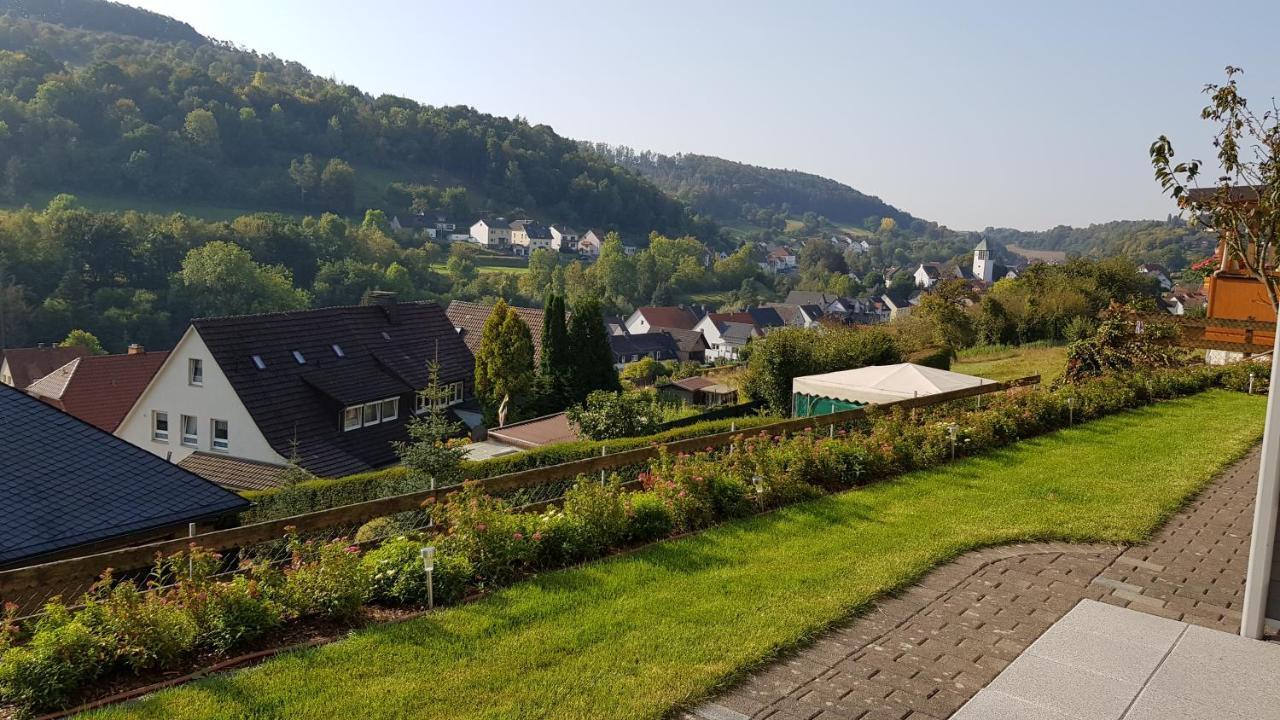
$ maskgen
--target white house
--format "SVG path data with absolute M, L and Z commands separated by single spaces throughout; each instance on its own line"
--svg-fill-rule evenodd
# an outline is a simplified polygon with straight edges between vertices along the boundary
M 508 223 L 501 220 L 493 221 L 481 219 L 472 225 L 470 229 L 470 237 L 474 238 L 477 243 L 483 246 L 494 249 L 505 249 L 511 246 L 511 229 Z
M 392 442 L 408 439 L 407 420 L 425 408 L 418 392 L 430 384 L 429 363 L 439 362 L 441 384 L 450 394 L 447 406 L 464 402 L 474 374 L 474 359 L 442 309 L 432 302 L 397 303 L 389 292 L 367 305 L 195 320 L 114 431 L 119 438 L 176 462 L 198 459 L 202 477 L 230 485 L 246 461 L 279 468 L 296 456 L 297 465 L 320 477 L 335 477 L 384 467 L 398 462 Z
M 626 331 L 631 334 L 644 334 L 664 329 L 670 329 L 693 330 L 699 319 L 693 311 L 685 307 L 640 307 L 631 314 L 625 322 Z
M 553 242 L 552 244 L 554 248 L 565 252 L 578 251 L 580 238 L 579 234 L 568 226 L 561 224 L 552 224 L 549 228 Z
M 994 263 L 991 258 L 987 241 L 984 237 L 974 249 L 973 254 L 972 272 L 973 278 L 985 283 L 991 283 L 994 277 Z
M 941 266 L 937 263 L 921 263 L 913 274 L 915 285 L 921 288 L 929 288 L 943 279 Z
M 578 245 L 579 254 L 589 257 L 598 257 L 608 234 L 604 231 L 599 229 L 590 229 L 580 237 Z
M 888 310 L 888 319 L 892 321 L 909 316 L 914 306 L 909 302 L 899 303 L 887 294 L 881 295 L 881 301 Z
M 750 338 L 762 336 L 764 332 L 752 313 L 768 312 L 775 326 L 786 324 L 774 308 L 760 309 L 727 313 L 708 313 L 694 326 L 693 330 L 702 334 L 707 346 L 705 357 L 707 361 L 713 361 L 717 359 L 736 360 Z
M 1156 279 L 1162 291 L 1168 291 L 1172 289 L 1173 283 L 1168 272 L 1163 266 L 1156 264 L 1144 264 L 1138 266 L 1137 270 L 1139 274 L 1147 275 Z
M 510 240 L 513 251 L 517 254 L 527 255 L 538 249 L 554 249 L 553 238 L 550 229 L 535 221 L 526 219 L 510 222 Z

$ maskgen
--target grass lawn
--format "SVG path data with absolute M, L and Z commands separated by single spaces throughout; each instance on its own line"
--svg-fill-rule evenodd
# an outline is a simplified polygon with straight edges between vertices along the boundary
M 967 354 L 963 352 L 952 364 L 952 371 L 1002 381 L 1010 380 L 1040 373 L 1043 382 L 1047 384 L 1061 376 L 1065 369 L 1066 361 L 1066 346 L 1038 346 L 1015 348 L 983 354 Z
M 1265 398 L 1214 391 L 1108 418 L 957 463 L 725 525 L 694 537 L 657 544 L 631 555 L 534 578 L 478 602 L 402 624 L 372 627 L 332 645 L 284 656 L 246 671 L 220 676 L 100 712 L 95 718 L 450 718 L 661 718 L 678 704 L 694 702 L 739 675 L 962 552 L 980 546 L 1026 540 L 1142 541 L 1186 499 L 1260 438 Z
M 476 262 L 476 268 L 479 274 L 496 273 L 524 274 L 528 272 L 528 266 L 517 267 L 497 265 L 486 265 L 481 262 Z M 446 263 L 435 263 L 428 266 L 434 271 L 447 274 L 448 271 Z

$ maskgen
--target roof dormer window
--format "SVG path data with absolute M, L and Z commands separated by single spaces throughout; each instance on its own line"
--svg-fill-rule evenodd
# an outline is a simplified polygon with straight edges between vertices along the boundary
M 331 347 L 335 355 L 339 358 L 344 358 L 345 354 L 341 346 L 337 344 L 333 344 Z
M 255 367 L 259 370 L 266 370 L 266 365 L 264 361 L 261 356 L 257 355 L 253 355 L 251 359 Z
M 301 352 L 297 350 L 292 351 L 292 355 L 296 362 L 300 365 L 306 364 L 305 358 Z

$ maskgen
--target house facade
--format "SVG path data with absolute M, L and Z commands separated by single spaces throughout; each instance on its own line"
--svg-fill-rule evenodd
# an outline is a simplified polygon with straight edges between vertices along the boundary
M 511 245 L 511 229 L 509 224 L 500 220 L 494 221 L 481 219 L 472 225 L 470 229 L 470 236 L 477 243 L 485 247 L 493 249 L 508 249 Z
M 553 247 L 562 252 L 575 252 L 579 251 L 580 236 L 577 232 L 568 226 L 560 224 L 552 224 L 549 229 L 553 242 Z
M 591 229 L 581 236 L 578 242 L 578 253 L 587 257 L 598 257 L 604 242 L 606 235 L 602 230 Z
M 669 307 L 642 307 L 635 310 L 627 319 L 625 323 L 626 331 L 631 334 L 642 334 L 665 328 L 672 328 L 686 330 L 694 330 L 699 320 L 698 316 L 691 310 L 685 307 Z
M 973 252 L 972 273 L 972 278 L 988 284 L 993 281 L 995 275 L 994 270 L 995 270 L 993 261 L 990 255 L 989 245 L 984 237 L 975 247 Z
M 552 235 L 549 228 L 532 220 L 518 220 L 510 223 L 510 241 L 513 252 L 522 255 L 527 255 L 538 249 L 554 249 Z
M 441 386 L 450 394 L 446 405 L 459 405 L 470 397 L 475 361 L 442 309 L 433 303 L 398 303 L 385 298 L 375 304 L 248 316 L 196 319 L 116 430 L 116 436 L 175 462 L 201 452 L 207 464 L 218 457 L 275 465 L 293 461 L 316 476 L 331 477 L 377 469 L 398 461 L 392 443 L 407 439 L 406 422 L 424 409 L 418 393 L 429 385 L 429 363 L 439 362 Z

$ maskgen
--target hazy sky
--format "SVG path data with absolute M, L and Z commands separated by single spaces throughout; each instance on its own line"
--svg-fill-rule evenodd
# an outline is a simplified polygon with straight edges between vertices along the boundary
M 646 0 L 641 2 L 362 0 L 127 0 L 132 4 L 181 18 L 204 34 L 292 60 L 375 94 L 394 93 L 435 105 L 465 104 L 493 114 L 524 116 L 568 136 L 665 152 L 697 152 L 767 166 L 799 169 L 834 178 L 915 214 L 963 230 L 1003 225 L 1031 229 L 1125 218 L 1165 217 L 1173 205 L 1159 194 L 1147 158 L 1147 146 L 1162 132 L 1170 135 L 1182 156 L 1207 156 L 1208 126 L 1198 119 L 1204 83 L 1218 81 L 1228 63 L 1247 69 L 1242 85 L 1258 104 L 1280 93 L 1280 68 L 1274 57 L 1275 28 L 1280 27 L 1280 2 L 1085 1 L 1069 2 L 861 2 Z

